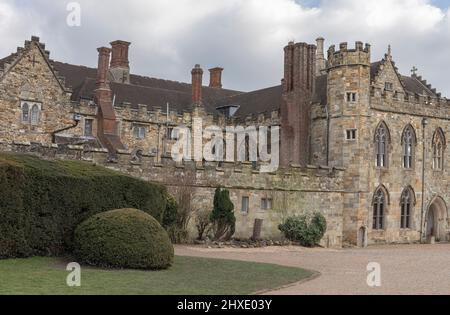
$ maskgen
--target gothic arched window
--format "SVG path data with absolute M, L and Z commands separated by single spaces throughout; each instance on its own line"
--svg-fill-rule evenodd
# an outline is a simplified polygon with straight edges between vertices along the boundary
M 31 117 L 30 122 L 31 120 L 31 125 L 37 125 L 39 121 L 39 115 L 40 109 L 38 105 L 36 104 L 32 106 L 31 111 Z
M 29 107 L 28 103 L 23 103 L 22 106 L 22 111 L 21 118 L 23 123 L 28 123 L 29 121 Z
M 410 187 L 407 187 L 403 192 L 401 198 L 401 229 L 407 229 L 411 228 L 412 206 L 413 208 L 414 202 L 414 193 Z
M 443 170 L 444 162 L 445 140 L 445 138 L 442 129 L 438 128 L 435 133 L 433 137 L 432 147 L 433 161 L 433 170 Z
M 376 167 L 381 168 L 388 168 L 388 149 L 390 138 L 388 129 L 385 122 L 380 123 L 375 132 L 375 149 L 376 163 Z
M 373 200 L 373 229 L 376 230 L 383 230 L 385 225 L 384 223 L 385 211 L 386 213 L 387 198 L 385 190 L 381 187 L 380 186 L 375 193 Z
M 406 169 L 412 169 L 414 166 L 415 144 L 416 146 L 416 137 L 414 129 L 411 125 L 408 125 L 405 129 L 403 133 L 402 140 L 402 155 L 402 159 L 403 167 Z

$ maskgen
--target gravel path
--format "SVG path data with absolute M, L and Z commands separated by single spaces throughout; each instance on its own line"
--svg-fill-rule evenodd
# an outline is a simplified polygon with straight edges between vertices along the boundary
M 300 267 L 321 272 L 321 276 L 314 280 L 268 293 L 273 294 L 293 295 L 324 294 L 351 295 L 356 294 L 392 294 L 396 295 L 407 294 L 450 294 L 450 244 L 441 245 L 415 245 L 393 246 L 380 246 L 363 249 L 332 250 L 326 249 L 308 249 L 293 247 L 271 247 L 259 249 L 208 249 L 200 247 L 176 246 L 176 255 L 261 262 Z M 381 287 L 371 289 L 367 284 L 367 265 L 373 262 L 379 263 L 381 267 Z

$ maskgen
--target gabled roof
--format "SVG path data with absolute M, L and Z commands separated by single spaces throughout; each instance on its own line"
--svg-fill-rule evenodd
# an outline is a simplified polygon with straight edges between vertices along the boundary
M 409 76 L 405 76 L 400 74 L 393 61 L 389 61 L 391 62 L 398 77 L 403 87 L 407 93 L 423 95 L 433 97 L 439 97 L 442 95 L 436 91 L 431 85 L 427 84 L 427 82 L 420 77 L 415 75 Z M 372 63 L 370 71 L 371 75 L 371 81 L 373 82 L 376 78 L 378 74 L 381 69 L 380 68 L 384 63 L 389 62 L 386 57 L 380 61 Z
M 45 44 L 41 43 L 38 37 L 33 36 L 30 41 L 25 41 L 24 48 L 18 47 L 16 53 L 13 53 L 6 57 L 0 59 L 0 70 L 5 73 L 5 66 L 7 63 L 13 66 L 21 60 L 25 52 L 30 49 L 31 45 L 36 45 L 39 51 L 59 85 L 63 90 L 68 91 L 64 83 L 61 79 L 53 65 L 53 61 L 49 57 L 50 52 L 45 50 Z

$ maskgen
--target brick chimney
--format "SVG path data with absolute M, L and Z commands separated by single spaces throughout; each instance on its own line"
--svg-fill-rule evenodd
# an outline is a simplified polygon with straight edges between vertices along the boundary
M 122 83 L 129 84 L 130 82 L 130 77 L 129 54 L 129 47 L 132 43 L 124 41 L 118 40 L 110 43 L 112 48 L 112 56 L 111 60 L 110 73 L 111 81 L 118 83 Z
M 209 87 L 214 88 L 222 88 L 222 73 L 224 69 L 219 67 L 214 67 L 216 68 L 209 69 L 210 75 L 210 83 Z
M 106 147 L 111 154 L 115 154 L 118 149 L 122 149 L 124 147 L 120 140 L 119 136 L 117 134 L 117 124 L 115 112 L 112 102 L 112 91 L 109 84 L 108 75 L 109 66 L 111 49 L 104 47 L 98 48 L 98 60 L 97 77 L 95 95 L 95 101 L 98 107 L 97 119 L 98 125 L 98 138 L 104 147 Z
M 315 87 L 316 63 L 316 46 L 303 43 L 296 43 L 290 42 L 285 48 L 285 75 L 283 81 L 283 92 L 281 108 L 281 148 L 280 157 L 282 166 L 286 167 L 292 164 L 305 166 L 309 163 L 310 157 L 310 130 L 311 104 L 313 92 Z
M 109 63 L 111 50 L 110 49 L 105 47 L 102 47 L 97 49 L 98 53 L 98 58 L 97 79 L 96 83 L 98 89 L 109 89 L 108 79 L 107 76 L 109 68 Z
M 197 64 L 192 70 L 191 75 L 192 73 L 192 101 L 194 105 L 201 105 L 202 103 L 202 85 L 203 71 L 199 64 Z

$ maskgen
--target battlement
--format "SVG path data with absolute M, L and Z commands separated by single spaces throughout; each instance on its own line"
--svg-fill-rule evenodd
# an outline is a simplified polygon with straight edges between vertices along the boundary
M 160 106 L 151 106 L 144 104 L 140 104 L 134 108 L 131 103 L 115 103 L 114 108 L 119 118 L 140 123 L 147 123 L 151 124 L 166 123 L 167 115 L 166 109 Z M 253 113 L 243 116 L 228 118 L 218 113 L 198 113 L 197 117 L 200 117 L 207 123 L 221 126 L 239 124 L 249 125 L 258 123 L 266 126 L 265 122 L 269 122 L 273 125 L 279 124 L 279 111 L 263 111 Z M 179 111 L 175 110 L 170 110 L 169 115 L 169 123 L 176 125 L 182 124 L 187 125 L 196 114 L 188 110 Z M 97 105 L 91 100 L 82 100 L 72 104 L 79 114 L 86 114 L 95 115 Z
M 189 161 L 178 163 L 169 156 L 158 157 L 153 154 L 147 154 L 121 149 L 113 160 L 106 149 L 98 149 L 87 146 L 46 144 L 14 141 L 15 142 L 0 142 L 0 152 L 11 152 L 35 155 L 45 159 L 76 160 L 89 162 L 122 172 L 135 177 L 170 184 L 170 174 L 174 174 L 178 171 L 190 171 L 196 173 L 198 178 L 206 180 L 213 180 L 219 186 L 231 177 L 238 177 L 242 183 L 244 177 L 248 177 L 248 186 L 251 187 L 252 183 L 261 182 L 261 186 L 267 182 L 267 178 L 275 176 L 282 176 L 285 181 L 291 178 L 305 181 L 305 186 L 310 188 L 309 181 L 313 179 L 328 178 L 329 180 L 317 180 L 318 189 L 329 182 L 336 190 L 343 177 L 345 169 L 310 165 L 303 167 L 296 165 L 292 165 L 288 168 L 282 168 L 272 173 L 262 173 L 250 162 L 199 162 Z
M 364 47 L 363 42 L 357 41 L 354 49 L 348 49 L 348 43 L 346 42 L 341 43 L 337 52 L 335 45 L 330 46 L 328 53 L 328 67 L 330 68 L 342 66 L 355 65 L 363 65 L 370 66 L 371 50 L 370 44 L 366 43 Z
M 450 101 L 446 98 L 440 97 L 434 97 L 423 95 L 418 94 L 388 91 L 384 89 L 373 86 L 372 85 L 370 95 L 373 101 L 373 104 L 396 104 L 399 109 L 404 108 L 405 110 L 412 111 L 413 109 L 413 105 L 418 108 L 419 111 L 433 110 L 446 109 L 450 109 Z M 391 107 L 392 109 L 392 105 L 388 105 Z

